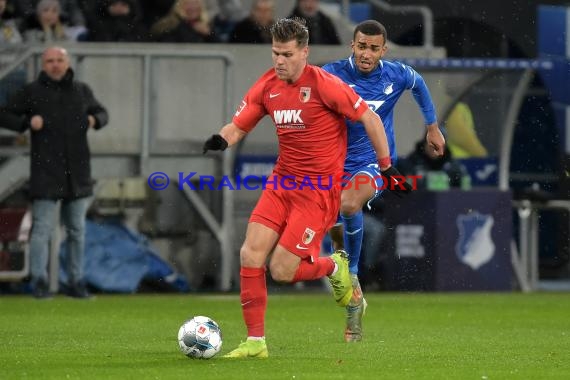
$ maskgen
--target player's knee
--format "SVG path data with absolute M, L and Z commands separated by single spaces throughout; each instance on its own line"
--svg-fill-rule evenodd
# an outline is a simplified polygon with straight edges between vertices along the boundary
M 270 262 L 270 271 L 272 279 L 277 282 L 284 283 L 290 283 L 294 279 L 295 271 L 280 263 L 276 262 Z
M 353 215 L 360 211 L 362 207 L 362 205 L 357 199 L 351 198 L 344 198 L 346 199 L 342 199 L 342 201 L 340 209 L 342 215 Z
M 254 250 L 249 246 L 245 244 L 241 246 L 240 253 L 240 265 L 243 267 L 258 267 L 259 265 L 258 260 L 256 259 L 258 255 L 256 255 Z

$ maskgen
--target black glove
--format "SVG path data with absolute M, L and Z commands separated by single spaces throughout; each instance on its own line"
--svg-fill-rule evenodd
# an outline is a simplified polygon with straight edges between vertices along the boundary
M 401 198 L 406 195 L 410 193 L 413 189 L 411 185 L 406 181 L 404 176 L 394 167 L 390 166 L 388 169 L 381 171 L 382 176 L 385 177 L 388 182 L 385 187 L 391 191 L 396 195 Z
M 204 144 L 203 149 L 203 154 L 204 154 L 209 150 L 216 150 L 223 151 L 228 147 L 228 143 L 221 135 L 217 134 L 216 135 L 212 135 Z

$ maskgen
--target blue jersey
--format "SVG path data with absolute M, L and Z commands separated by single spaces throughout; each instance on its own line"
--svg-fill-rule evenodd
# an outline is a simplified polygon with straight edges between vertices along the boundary
M 335 61 L 325 65 L 323 69 L 337 76 L 355 90 L 366 102 L 371 109 L 379 115 L 384 124 L 389 146 L 392 162 L 395 163 L 397 158 L 393 121 L 393 111 L 398 100 L 405 90 L 411 90 L 414 97 L 423 115 L 426 125 L 436 122 L 436 116 L 434 106 L 428 89 L 422 77 L 411 67 L 399 62 L 381 61 L 376 69 L 367 75 L 360 72 L 354 62 L 354 57 L 352 56 L 347 59 Z M 361 168 L 371 164 L 377 164 L 376 154 L 362 123 L 347 120 L 348 136 L 347 158 L 345 164 L 345 171 L 353 174 Z

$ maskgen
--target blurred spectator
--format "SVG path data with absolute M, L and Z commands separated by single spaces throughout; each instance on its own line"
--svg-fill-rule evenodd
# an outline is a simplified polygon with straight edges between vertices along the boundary
M 424 137 L 416 143 L 415 148 L 408 156 L 398 161 L 397 168 L 405 175 L 420 175 L 423 177 L 417 181 L 418 187 L 425 189 L 428 185 L 425 177 L 434 172 L 445 172 L 449 178 L 449 186 L 454 187 L 461 187 L 464 176 L 468 176 L 467 171 L 461 163 L 454 159 L 448 146 L 446 144 L 443 156 L 436 156 L 433 150 L 428 148 L 426 139 Z
M 149 30 L 157 21 L 161 19 L 169 13 L 173 6 L 176 0 L 138 0 L 142 11 L 143 22 Z
M 0 0 L 0 70 L 4 68 L 15 60 L 18 54 L 18 46 L 24 41 L 17 27 L 16 20 L 11 18 L 4 18 L 7 4 L 7 0 Z M 26 75 L 25 68 L 21 67 L 6 75 L 0 82 L 0 105 L 5 103 L 11 93 L 25 83 Z
M 93 14 L 88 17 L 88 41 L 113 42 L 145 42 L 148 38 L 148 33 L 139 14 L 134 0 L 103 0 L 98 8 Z
M 6 10 L 7 0 L 0 0 L 0 27 L 1 31 L 0 36 L 0 45 L 9 44 L 19 44 L 23 42 L 22 37 L 17 27 L 16 20 L 11 18 L 4 19 L 4 15 Z
M 21 20 L 20 19 L 19 15 L 17 13 L 16 8 L 16 4 L 18 0 L 6 0 L 5 3 L 5 7 L 2 15 L 1 16 L 2 19 L 13 19 L 17 21 Z
M 237 24 L 231 35 L 230 42 L 235 43 L 272 43 L 272 37 L 269 29 L 274 22 L 274 0 L 254 0 L 251 9 L 249 16 Z
M 319 0 L 297 0 L 296 6 L 289 17 L 299 17 L 305 19 L 309 30 L 309 40 L 312 45 L 318 44 L 339 45 L 341 42 L 332 20 L 321 11 L 319 6 L 320 4 Z
M 22 27 L 24 31 L 24 41 L 30 43 L 50 43 L 62 41 L 75 41 L 84 39 L 86 34 L 86 28 L 82 26 L 77 26 L 71 27 L 63 23 L 61 19 L 60 12 L 61 8 L 58 0 L 41 0 L 37 5 L 36 14 L 26 20 Z
M 151 39 L 160 42 L 193 43 L 212 42 L 219 42 L 212 32 L 208 15 L 204 6 L 202 0 L 177 0 L 168 14 L 154 24 L 150 31 Z
M 78 0 L 59 0 L 61 20 L 68 25 L 73 26 L 85 26 L 85 18 L 82 10 L 79 4 Z M 15 0 L 14 4 L 16 16 L 23 19 L 26 19 L 35 15 L 38 4 L 41 0 Z M 81 0 L 86 2 L 89 0 Z
M 214 35 L 222 42 L 229 42 L 231 33 L 234 29 L 237 23 L 244 19 L 247 15 L 240 0 L 218 0 L 218 11 L 212 21 L 212 27 Z
M 480 141 L 476 133 L 474 119 L 470 108 L 465 102 L 459 102 L 454 106 L 445 123 L 445 127 L 447 132 L 447 142 L 454 158 L 484 157 L 487 156 L 487 151 Z

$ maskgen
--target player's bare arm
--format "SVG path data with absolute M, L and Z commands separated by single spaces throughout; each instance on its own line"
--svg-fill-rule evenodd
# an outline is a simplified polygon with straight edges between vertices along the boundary
M 359 120 L 364 126 L 365 129 L 376 152 L 379 162 L 381 171 L 389 168 L 392 164 L 388 163 L 387 165 L 383 164 L 383 160 L 390 157 L 390 153 L 384 126 L 380 118 L 376 113 L 369 109 L 364 113 Z
M 244 138 L 247 133 L 239 128 L 232 121 L 224 126 L 221 130 L 219 134 L 226 140 L 229 147 L 237 143 Z
M 230 122 L 224 126 L 221 130 L 219 134 L 212 135 L 204 144 L 203 149 L 203 154 L 210 150 L 224 151 L 228 147 L 233 145 L 240 141 L 247 133 L 241 130 L 232 122 Z
M 383 122 L 377 114 L 369 109 L 364 113 L 359 120 L 363 125 L 370 139 L 376 153 L 377 158 L 381 173 L 385 177 L 391 177 L 394 184 L 395 182 L 399 187 L 391 189 L 398 196 L 409 193 L 412 189 L 411 185 L 397 178 L 402 178 L 401 173 L 394 167 L 391 164 L 390 152 Z

